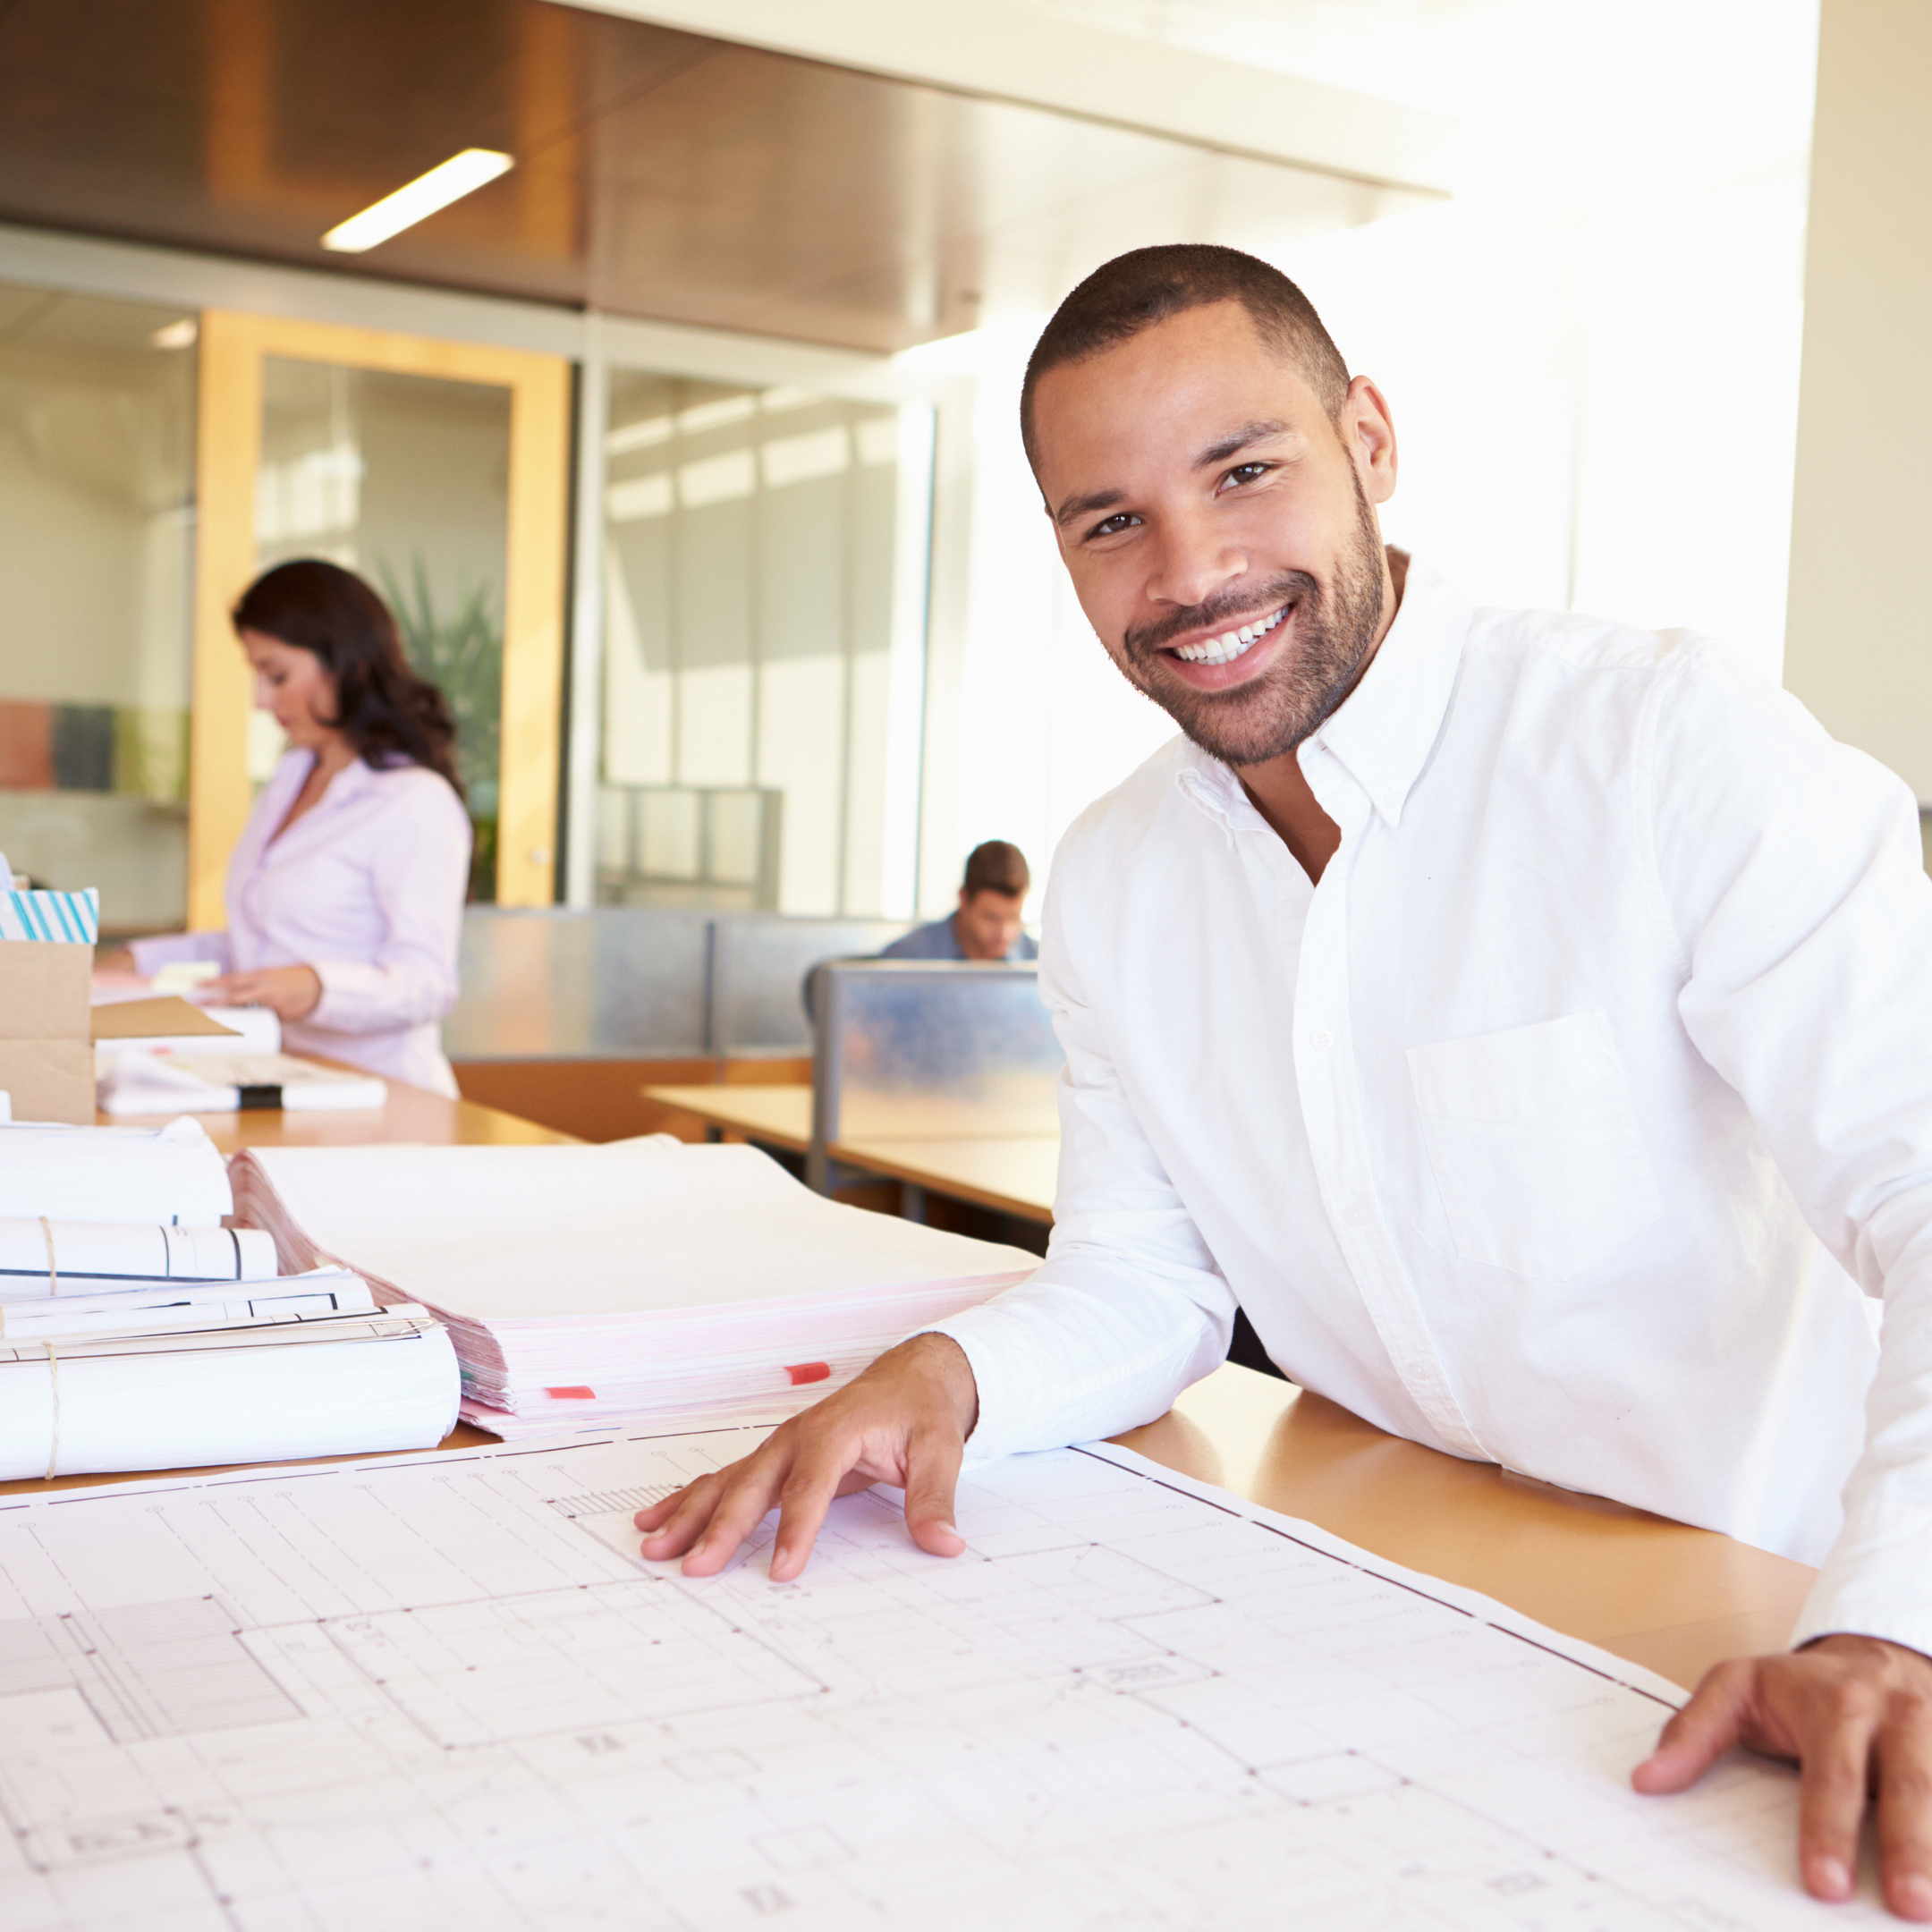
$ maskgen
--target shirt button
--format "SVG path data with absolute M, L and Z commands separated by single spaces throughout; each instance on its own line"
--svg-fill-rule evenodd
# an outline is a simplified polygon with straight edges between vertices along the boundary
M 1312 1031 L 1309 1037 L 1311 1045 L 1316 1048 L 1325 1050 L 1332 1046 L 1334 1040 L 1332 1030 L 1326 1027 L 1318 1027 Z

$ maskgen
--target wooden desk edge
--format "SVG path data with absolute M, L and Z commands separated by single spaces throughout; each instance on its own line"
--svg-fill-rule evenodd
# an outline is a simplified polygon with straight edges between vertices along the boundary
M 843 1165 L 862 1169 L 1013 1216 L 1051 1225 L 1053 1219 L 1051 1205 L 999 1192 L 941 1169 L 921 1166 L 913 1155 L 886 1151 L 901 1148 L 916 1148 L 924 1143 L 910 1136 L 902 1141 L 883 1140 L 837 1141 L 827 1148 L 829 1157 Z M 1020 1137 L 993 1136 L 994 1140 Z
M 644 1099 L 695 1117 L 708 1126 L 741 1136 L 750 1140 L 800 1155 L 809 1151 L 809 1129 L 801 1134 L 758 1118 L 756 1102 L 749 1108 L 733 1103 L 733 1097 L 777 1092 L 788 1095 L 804 1093 L 809 1104 L 809 1089 L 792 1087 L 762 1087 L 756 1085 L 704 1087 L 674 1084 L 648 1084 L 638 1089 Z

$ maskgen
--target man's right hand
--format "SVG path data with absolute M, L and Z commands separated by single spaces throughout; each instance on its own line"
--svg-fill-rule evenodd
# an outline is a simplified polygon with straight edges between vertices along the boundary
M 683 1555 L 683 1573 L 701 1577 L 716 1573 L 775 1506 L 781 1511 L 769 1572 L 774 1581 L 789 1581 L 803 1569 L 832 1499 L 884 1482 L 904 1489 L 906 1527 L 919 1546 L 936 1555 L 955 1556 L 966 1547 L 953 1524 L 954 1496 L 965 1444 L 977 1419 L 977 1385 L 964 1352 L 945 1335 L 926 1333 L 884 1354 L 845 1388 L 779 1427 L 758 1451 L 636 1514 L 645 1558 L 661 1560 Z

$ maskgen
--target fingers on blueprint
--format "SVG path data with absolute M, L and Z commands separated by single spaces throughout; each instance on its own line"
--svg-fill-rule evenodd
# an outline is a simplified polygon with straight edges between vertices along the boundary
M 833 1499 L 882 1482 L 904 1489 L 907 1528 L 916 1544 L 933 1554 L 952 1556 L 965 1547 L 953 1525 L 955 1494 L 972 1407 L 971 1374 L 955 1346 L 941 1337 L 919 1337 L 890 1352 L 840 1393 L 781 1426 L 758 1451 L 715 1474 L 707 1475 L 637 1515 L 646 1556 L 656 1561 L 682 1555 L 685 1574 L 706 1577 L 720 1570 L 775 1506 L 780 1512 L 770 1572 L 774 1580 L 789 1581 L 803 1571 Z
M 1707 1673 L 1691 1700 L 1665 1725 L 1657 1750 L 1632 1775 L 1639 1791 L 1679 1792 L 1695 1783 L 1718 1757 L 1737 1745 L 1801 1764 L 1799 1861 L 1806 1887 L 1815 1897 L 1836 1902 L 1854 1891 L 1860 1838 L 1868 1799 L 1875 1797 L 1881 1882 L 1888 1905 L 1901 1919 L 1932 1922 L 1932 1658 L 1877 1639 L 1832 1636 L 1798 1654 L 1731 1660 Z

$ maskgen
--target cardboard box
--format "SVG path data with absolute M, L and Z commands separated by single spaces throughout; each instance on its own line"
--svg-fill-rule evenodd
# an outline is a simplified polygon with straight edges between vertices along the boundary
M 97 1005 L 91 1009 L 91 1037 L 95 1042 L 139 1040 L 194 1037 L 235 1041 L 242 1036 L 180 996 L 162 996 Z
M 68 1041 L 84 1043 L 89 1039 L 93 949 L 86 945 L 30 941 L 0 941 L 0 1041 Z
M 0 1090 L 9 1094 L 13 1120 L 92 1124 L 96 1119 L 94 1049 L 84 1038 L 72 1040 L 55 1039 L 0 1040 Z M 22 944 L 18 945 L 0 945 L 0 953 L 52 949 Z

